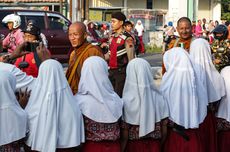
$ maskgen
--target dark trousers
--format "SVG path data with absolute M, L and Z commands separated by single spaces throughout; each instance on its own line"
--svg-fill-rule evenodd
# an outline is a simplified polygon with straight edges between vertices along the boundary
M 122 94 L 124 86 L 126 75 L 126 67 L 122 67 L 124 68 L 110 69 L 109 72 L 109 78 L 113 86 L 115 92 L 121 97 L 122 97 Z

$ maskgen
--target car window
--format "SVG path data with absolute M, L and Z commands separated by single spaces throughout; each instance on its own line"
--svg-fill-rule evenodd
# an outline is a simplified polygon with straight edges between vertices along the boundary
M 63 17 L 60 15 L 59 14 L 47 13 L 49 24 L 49 28 L 52 29 L 57 30 L 61 30 L 59 29 L 66 31 L 68 28 L 69 24 L 68 20 Z
M 25 16 L 25 20 L 26 24 L 27 24 L 29 20 L 34 20 L 37 26 L 41 29 L 45 29 L 45 25 L 44 16 Z
M 45 13 L 37 12 L 31 12 L 33 13 L 25 12 L 18 12 L 18 13 L 21 17 L 22 22 L 21 25 L 22 28 L 25 28 L 28 21 L 30 20 L 34 20 L 37 26 L 41 29 L 45 29 Z

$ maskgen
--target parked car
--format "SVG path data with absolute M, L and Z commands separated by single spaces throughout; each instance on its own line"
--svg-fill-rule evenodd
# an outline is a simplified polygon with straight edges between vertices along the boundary
M 66 17 L 61 14 L 57 12 L 47 11 L 31 10 L 11 9 L 4 9 L 0 10 L 0 23 L 4 17 L 9 14 L 13 13 L 19 15 L 21 18 L 21 24 L 20 28 L 23 29 L 25 28 L 28 21 L 29 20 L 35 20 L 38 25 L 37 25 L 41 30 L 41 31 L 46 37 L 48 41 L 48 48 L 51 52 L 53 58 L 63 63 L 68 61 L 71 48 L 71 45 L 68 39 L 68 28 L 71 23 Z M 0 25 L 0 34 L 2 34 L 6 36 L 9 32 L 7 28 L 1 24 Z

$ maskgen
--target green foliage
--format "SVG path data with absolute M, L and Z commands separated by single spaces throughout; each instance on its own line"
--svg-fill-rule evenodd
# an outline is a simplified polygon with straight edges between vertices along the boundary
M 221 19 L 224 20 L 230 20 L 230 0 L 221 0 Z
M 162 51 L 162 47 L 157 47 L 156 45 L 150 46 L 152 45 L 145 45 L 145 52 L 148 53 L 161 53 Z
M 230 12 L 226 13 L 222 13 L 221 19 L 224 20 L 225 20 L 229 21 L 230 19 Z

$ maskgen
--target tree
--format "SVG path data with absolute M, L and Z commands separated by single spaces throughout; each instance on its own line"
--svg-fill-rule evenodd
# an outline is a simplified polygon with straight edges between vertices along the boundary
M 224 20 L 228 20 L 229 22 L 230 18 L 230 0 L 221 0 L 221 19 Z

